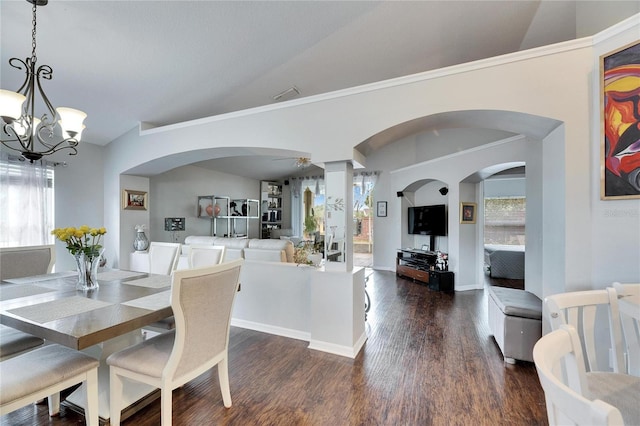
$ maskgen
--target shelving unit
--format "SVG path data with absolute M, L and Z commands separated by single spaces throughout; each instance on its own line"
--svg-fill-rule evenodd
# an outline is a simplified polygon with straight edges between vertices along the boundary
M 250 221 L 259 219 L 259 201 L 255 199 L 234 199 L 230 201 L 230 214 L 229 219 L 231 223 L 231 227 L 229 235 L 236 238 L 248 237 L 250 229 Z
M 278 182 L 262 181 L 261 184 L 261 191 L 260 210 L 261 214 L 260 219 L 261 238 L 270 238 L 271 230 L 274 229 L 282 229 L 282 215 L 283 201 L 282 192 L 283 188 L 282 184 Z
M 227 196 L 206 195 L 204 196 L 198 196 L 197 212 L 196 217 L 211 220 L 211 236 L 239 238 L 249 237 L 250 221 L 259 219 L 259 201 L 254 199 L 231 199 Z
M 211 220 L 211 236 L 226 236 L 230 235 L 230 222 L 228 218 L 230 210 L 230 201 L 229 197 L 212 195 L 206 195 L 204 196 L 198 196 L 197 212 L 196 215 L 199 218 L 203 218 Z M 223 235 L 218 235 L 219 227 L 223 231 Z M 215 210 L 219 210 L 217 214 Z

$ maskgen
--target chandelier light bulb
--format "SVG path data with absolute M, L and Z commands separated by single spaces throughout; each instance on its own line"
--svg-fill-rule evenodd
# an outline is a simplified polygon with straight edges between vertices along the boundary
M 62 129 L 63 134 L 67 134 L 71 137 L 75 138 L 77 134 L 80 134 L 85 127 L 83 124 L 84 119 L 86 118 L 87 114 L 82 111 L 75 109 L 67 107 L 58 107 L 56 110 L 60 118 L 59 123 Z
M 22 106 L 26 99 L 24 95 L 8 90 L 0 89 L 0 116 L 3 120 L 7 121 L 11 121 L 16 120 L 22 115 Z

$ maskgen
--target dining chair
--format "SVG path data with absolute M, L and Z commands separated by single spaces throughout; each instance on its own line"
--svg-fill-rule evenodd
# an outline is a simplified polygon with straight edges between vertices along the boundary
M 640 414 L 637 398 L 640 391 L 640 378 L 628 375 L 612 373 L 617 379 L 606 382 L 590 382 L 587 377 L 580 339 L 574 326 L 563 324 L 557 329 L 540 338 L 533 348 L 533 359 L 545 397 L 549 425 L 585 425 L 585 426 L 637 424 Z
M 86 390 L 87 408 L 85 412 L 86 425 L 98 426 L 99 422 L 98 411 L 98 360 L 81 352 L 56 344 L 51 344 L 25 353 L 4 361 L 0 362 L 0 415 L 4 415 L 50 395 L 59 395 L 59 392 L 82 382 L 86 382 Z
M 123 386 L 126 386 L 125 378 L 151 385 L 161 390 L 161 422 L 163 426 L 170 425 L 172 420 L 172 390 L 190 381 L 216 365 L 224 406 L 228 408 L 232 405 L 229 385 L 228 366 L 228 347 L 231 316 L 233 305 L 239 284 L 240 269 L 244 261 L 240 259 L 206 268 L 174 271 L 171 292 L 171 306 L 173 310 L 176 324 L 175 330 L 158 335 L 109 356 L 106 361 L 110 368 L 110 422 L 114 425 L 119 425 L 121 415 Z
M 626 350 L 627 360 L 627 366 L 629 374 L 640 376 L 640 321 L 632 317 L 621 312 L 621 320 L 624 339 L 624 346 Z M 640 296 L 640 283 L 629 283 L 625 284 L 618 282 L 613 282 L 613 287 L 616 291 L 618 298 L 629 296 Z
M 149 269 L 150 273 L 154 274 L 169 275 L 176 269 L 180 253 L 181 247 L 180 243 L 151 242 L 149 246 Z
M 55 261 L 55 245 L 41 245 L 39 246 L 9 247 L 0 247 L 0 280 L 47 274 L 51 272 Z
M 199 268 L 216 265 L 224 262 L 225 246 L 219 245 L 197 245 L 190 247 L 188 262 L 190 268 Z
M 221 263 L 224 259 L 225 246 L 203 245 L 198 246 L 191 246 L 190 248 L 188 260 L 189 268 L 200 268 L 215 265 Z M 171 316 L 158 321 L 144 327 L 145 331 L 150 331 L 156 333 L 160 332 L 160 333 L 175 329 L 175 320 L 174 316 Z
M 611 363 L 614 372 L 627 374 L 627 370 L 623 355 L 622 333 L 617 296 L 613 288 L 606 289 L 570 292 L 552 295 L 545 298 L 545 303 L 552 330 L 558 330 L 561 325 L 568 324 L 573 326 L 578 331 L 586 358 L 585 363 L 589 372 L 600 371 L 607 371 L 606 366 L 610 363 L 598 358 L 598 354 L 608 354 L 608 350 L 599 352 L 602 348 L 602 327 L 595 327 L 599 324 L 604 324 L 605 312 L 608 319 L 609 344 L 611 351 Z

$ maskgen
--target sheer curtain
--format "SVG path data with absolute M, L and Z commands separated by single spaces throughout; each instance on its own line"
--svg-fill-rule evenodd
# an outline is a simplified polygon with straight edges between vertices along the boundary
M 324 194 L 324 176 L 303 176 L 289 178 L 291 185 L 291 218 L 293 234 L 297 236 L 303 236 L 304 232 L 303 224 L 304 220 L 304 214 L 303 197 L 304 191 L 308 186 L 316 197 Z
M 52 166 L 45 161 L 39 161 L 32 163 L 25 161 L 20 161 L 17 157 L 9 155 L 5 152 L 0 152 L 0 246 L 25 246 L 51 244 L 55 241 L 50 233 L 54 225 L 54 174 Z

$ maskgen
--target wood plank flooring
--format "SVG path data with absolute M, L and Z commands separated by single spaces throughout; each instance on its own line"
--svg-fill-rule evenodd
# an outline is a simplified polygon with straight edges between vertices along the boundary
M 375 271 L 367 284 L 372 303 L 366 326 L 369 339 L 355 360 L 308 349 L 305 342 L 232 327 L 230 342 L 230 378 L 233 407 L 224 409 L 219 389 L 216 368 L 173 392 L 173 425 L 521 425 L 542 425 L 547 423 L 544 397 L 533 363 L 505 364 L 499 350 L 488 329 L 486 294 L 481 290 L 449 294 L 431 291 L 425 286 L 396 277 L 393 272 Z M 49 418 L 45 404 L 29 406 L 0 418 L 2 425 L 68 425 L 83 424 L 83 417 L 63 408 L 60 417 Z M 160 405 L 158 400 L 122 424 L 140 426 L 160 425 Z

